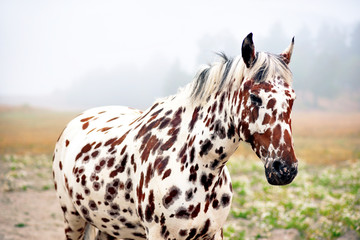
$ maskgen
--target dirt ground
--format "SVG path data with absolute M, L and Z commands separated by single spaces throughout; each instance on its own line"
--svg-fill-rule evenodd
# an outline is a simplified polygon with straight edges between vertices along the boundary
M 41 191 L 30 190 L 17 192 L 0 192 L 0 240 L 12 240 L 35 239 L 39 240 L 60 239 L 64 239 L 63 227 L 63 223 L 61 211 L 55 192 L 52 188 L 51 190 Z
M 0 155 L 0 240 L 19 240 L 28 239 L 47 240 L 64 239 L 63 220 L 62 212 L 53 185 L 51 174 L 51 157 L 46 155 L 26 156 Z

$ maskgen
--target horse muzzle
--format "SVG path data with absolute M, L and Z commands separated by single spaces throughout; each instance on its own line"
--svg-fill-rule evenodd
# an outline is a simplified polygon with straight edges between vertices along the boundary
M 265 164 L 265 174 L 269 184 L 274 185 L 285 185 L 291 183 L 296 176 L 298 171 L 298 169 L 297 171 L 298 165 L 297 161 L 290 164 L 280 159 L 278 159 L 271 161 L 268 159 Z

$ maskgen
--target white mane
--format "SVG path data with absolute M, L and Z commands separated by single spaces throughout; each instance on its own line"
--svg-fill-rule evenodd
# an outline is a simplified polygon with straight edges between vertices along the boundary
M 194 79 L 186 88 L 190 92 L 190 96 L 193 100 L 204 99 L 206 100 L 211 94 L 222 90 L 231 80 L 236 79 L 234 87 L 240 88 L 241 83 L 244 78 L 253 79 L 257 82 L 267 81 L 276 77 L 276 76 L 280 76 L 286 83 L 291 84 L 292 74 L 286 63 L 282 59 L 280 56 L 263 52 L 258 52 L 253 64 L 250 68 L 246 68 L 246 67 L 240 56 L 238 56 L 232 59 L 228 59 L 225 55 L 220 55 L 222 60 L 207 66 L 204 66 L 199 70 Z

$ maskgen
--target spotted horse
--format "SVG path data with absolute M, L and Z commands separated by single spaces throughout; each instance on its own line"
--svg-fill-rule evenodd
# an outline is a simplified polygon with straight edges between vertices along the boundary
M 269 183 L 275 185 L 290 184 L 297 174 L 297 160 L 294 153 L 290 115 L 295 97 L 292 87 L 292 74 L 288 67 L 293 49 L 294 39 L 286 50 L 279 55 L 255 51 L 251 32 L 243 41 L 241 56 L 229 59 L 222 53 L 220 61 L 200 69 L 193 81 L 175 95 L 156 101 L 150 108 L 143 112 L 135 109 L 117 106 L 95 108 L 86 111 L 69 123 L 57 141 L 53 163 L 53 172 L 55 187 L 64 214 L 66 239 L 92 239 L 91 234 L 98 239 L 223 239 L 222 227 L 228 215 L 232 198 L 232 185 L 226 163 L 242 141 L 250 143 L 254 151 L 264 163 L 266 179 Z

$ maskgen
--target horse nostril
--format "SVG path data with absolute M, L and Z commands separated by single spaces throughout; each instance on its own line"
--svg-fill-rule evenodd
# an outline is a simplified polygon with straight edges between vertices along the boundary
M 297 167 L 296 166 L 292 166 L 290 169 L 290 173 L 292 174 L 296 174 L 297 172 Z
M 275 171 L 278 172 L 280 171 L 281 163 L 279 160 L 275 160 L 273 163 L 273 165 L 272 165 Z

